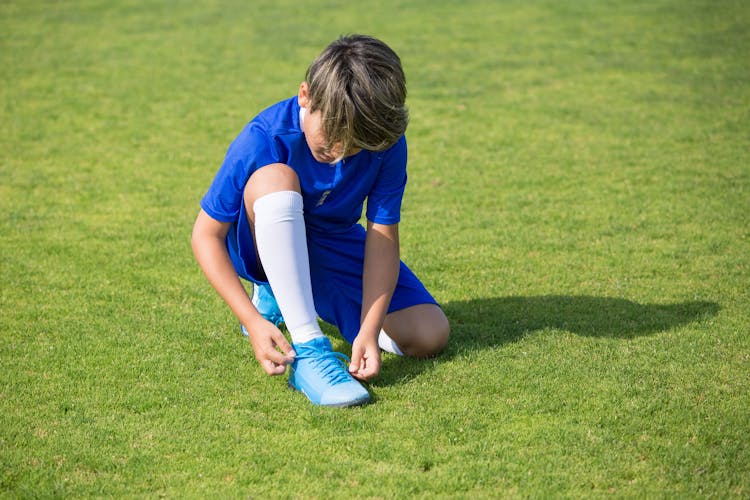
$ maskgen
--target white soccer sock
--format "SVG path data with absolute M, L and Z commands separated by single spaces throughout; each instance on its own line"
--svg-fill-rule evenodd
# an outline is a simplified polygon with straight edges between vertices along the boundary
M 284 319 L 285 324 L 291 335 L 293 343 L 303 343 L 324 335 L 318 323 L 312 293 L 305 225 L 303 215 L 303 197 L 296 191 L 281 191 L 265 195 L 256 200 L 253 207 L 255 215 L 255 236 L 258 252 L 264 269 Z
M 403 356 L 403 353 L 395 342 L 389 337 L 385 331 L 381 329 L 378 338 L 378 344 L 381 349 L 388 352 L 401 356 Z

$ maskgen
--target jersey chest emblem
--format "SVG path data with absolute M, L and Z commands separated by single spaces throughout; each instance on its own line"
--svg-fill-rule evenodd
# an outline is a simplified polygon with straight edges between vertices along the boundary
M 316 205 L 316 207 L 320 207 L 323 203 L 324 204 L 328 196 L 330 195 L 331 191 L 332 190 L 327 190 L 322 193 L 322 194 Z

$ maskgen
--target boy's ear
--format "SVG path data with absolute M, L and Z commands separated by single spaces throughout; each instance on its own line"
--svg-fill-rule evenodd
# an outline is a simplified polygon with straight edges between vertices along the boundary
M 309 86 L 307 82 L 302 82 L 299 89 L 298 96 L 298 102 L 301 107 L 307 107 L 309 103 Z

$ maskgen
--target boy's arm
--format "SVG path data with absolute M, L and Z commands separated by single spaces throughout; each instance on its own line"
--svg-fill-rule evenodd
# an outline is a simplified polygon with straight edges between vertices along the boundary
M 383 325 L 398 278 L 400 262 L 398 224 L 384 225 L 368 221 L 365 249 L 363 280 L 363 296 L 360 331 L 353 344 L 350 371 L 355 377 L 363 380 L 374 377 L 378 373 L 380 366 L 380 350 L 378 346 L 378 336 Z
M 242 284 L 232 264 L 225 245 L 225 239 L 231 224 L 215 220 L 201 209 L 194 226 L 192 234 L 192 246 L 195 257 L 208 280 L 228 305 L 239 320 L 248 330 L 256 357 L 265 371 L 270 375 L 284 374 L 286 364 L 293 362 L 293 350 L 280 331 L 257 312 Z M 280 353 L 275 347 L 280 348 L 285 354 Z

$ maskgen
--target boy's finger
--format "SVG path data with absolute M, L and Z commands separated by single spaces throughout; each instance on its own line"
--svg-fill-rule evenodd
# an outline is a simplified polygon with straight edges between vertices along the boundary
M 267 374 L 273 376 L 277 375 L 281 375 L 285 373 L 286 367 L 284 364 L 277 364 L 267 359 L 260 362 L 261 366 Z
M 281 365 L 283 366 L 292 363 L 293 358 L 286 355 L 280 352 L 273 348 L 269 348 L 264 351 L 264 357 L 272 362 L 277 365 Z
M 296 358 L 296 353 L 293 348 L 288 342 L 282 333 L 280 331 L 273 336 L 273 341 L 278 348 L 282 351 L 287 358 Z
M 358 367 L 352 371 L 350 370 L 352 376 L 361 381 L 366 381 L 374 375 L 373 370 L 370 361 L 363 357 Z
M 354 373 L 358 371 L 360 367 L 361 361 L 361 357 L 360 353 L 358 349 L 353 349 L 352 354 L 349 370 L 350 373 Z
M 379 366 L 380 364 L 377 359 L 363 358 L 363 362 L 360 368 L 354 376 L 361 380 L 367 380 L 377 375 L 379 371 Z

